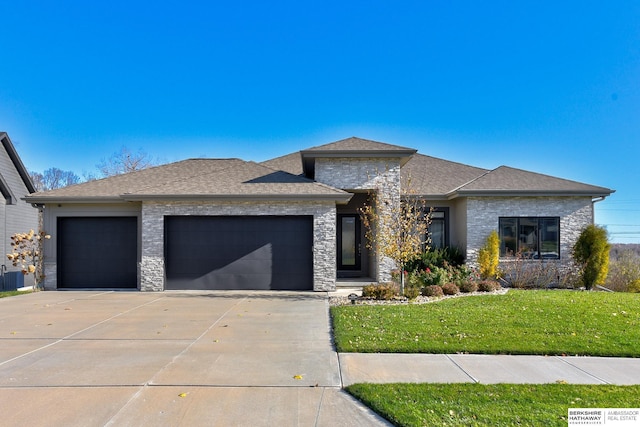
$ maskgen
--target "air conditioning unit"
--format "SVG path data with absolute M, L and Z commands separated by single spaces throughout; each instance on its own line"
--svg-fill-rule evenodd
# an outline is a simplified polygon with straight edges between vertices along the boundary
M 6 272 L 4 275 L 4 280 L 2 284 L 2 291 L 13 291 L 18 289 L 24 287 L 24 276 L 22 272 Z

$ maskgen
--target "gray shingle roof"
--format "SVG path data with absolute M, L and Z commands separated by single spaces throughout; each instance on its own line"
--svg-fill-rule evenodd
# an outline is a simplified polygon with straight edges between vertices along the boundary
M 300 152 L 296 152 L 290 154 L 265 161 L 260 164 L 262 164 L 273 169 L 285 171 L 294 175 L 303 175 L 302 160 Z
M 248 162 L 238 159 L 191 159 L 50 191 L 31 194 L 26 200 L 33 203 L 72 202 L 92 201 L 97 202 L 131 201 L 153 199 L 204 199 L 208 198 L 229 199 L 333 200 L 344 203 L 350 198 L 350 193 L 304 178 L 303 165 L 314 161 L 315 157 L 352 155 L 358 157 L 400 157 L 409 161 L 401 169 L 403 184 L 419 195 L 430 198 L 453 198 L 462 196 L 575 195 L 598 197 L 610 195 L 614 190 L 504 166 L 489 170 L 415 153 L 413 149 L 353 137 L 347 139 L 290 154 L 260 163 Z
M 208 198 L 231 199 L 319 199 L 345 202 L 352 196 L 348 193 L 283 171 L 278 171 L 253 162 L 247 162 L 237 159 L 191 159 L 126 174 L 118 175 L 46 192 L 36 193 L 29 197 L 28 202 L 43 203 L 57 201 L 111 201 L 157 199 L 203 199 Z
M 416 150 L 412 148 L 404 147 L 365 139 L 357 137 L 352 137 L 303 150 L 303 152 L 311 152 L 318 151 L 322 152 L 331 151 L 377 152 L 387 152 L 391 153 L 395 151 L 406 152 L 416 152 Z
M 467 165 L 420 154 L 416 154 L 411 159 L 401 170 L 402 185 L 417 195 L 440 198 L 452 192 L 461 186 L 477 178 L 488 171 L 487 170 Z
M 501 166 L 478 177 L 474 180 L 460 187 L 456 192 L 459 195 L 564 195 L 568 196 L 575 195 L 588 195 L 593 197 L 606 196 L 610 195 L 614 190 L 606 188 L 555 177 L 505 166 Z

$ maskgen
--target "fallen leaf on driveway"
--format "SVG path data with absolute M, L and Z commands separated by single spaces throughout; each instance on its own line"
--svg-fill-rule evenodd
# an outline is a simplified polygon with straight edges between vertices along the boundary
M 296 380 L 300 380 L 304 377 L 301 375 L 295 375 L 292 377 Z
M 178 396 L 182 398 L 186 397 L 187 395 L 187 393 L 180 393 Z

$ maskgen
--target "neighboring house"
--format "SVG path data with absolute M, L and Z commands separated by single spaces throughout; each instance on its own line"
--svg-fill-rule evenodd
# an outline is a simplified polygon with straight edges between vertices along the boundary
M 385 191 L 390 200 L 400 200 L 403 183 L 435 209 L 430 230 L 433 246 L 457 246 L 473 261 L 491 230 L 500 230 L 503 256 L 518 251 L 531 258 L 570 261 L 570 248 L 582 229 L 593 222 L 593 203 L 611 194 L 612 190 L 506 167 L 486 170 L 419 154 L 413 149 L 353 137 L 256 164 L 237 159 L 192 159 L 28 196 L 28 202 L 44 206 L 44 227 L 52 237 L 45 248 L 45 288 L 135 288 L 145 291 L 189 289 L 298 289 L 326 291 L 335 289 L 337 278 L 368 278 L 374 281 L 388 281 L 393 264 L 367 249 L 358 211 L 369 199 L 372 192 Z
M 38 210 L 22 199 L 26 196 L 36 191 L 28 173 L 16 151 L 7 133 L 0 131 L 0 192 L 4 199 L 4 203 L 0 204 L 0 234 L 2 263 L 0 262 L 1 275 L 0 282 L 0 289 L 13 289 L 17 287 L 33 285 L 33 276 L 23 276 L 20 268 L 14 267 L 11 262 L 7 259 L 6 254 L 12 253 L 11 236 L 16 233 L 27 233 L 32 229 L 38 232 Z

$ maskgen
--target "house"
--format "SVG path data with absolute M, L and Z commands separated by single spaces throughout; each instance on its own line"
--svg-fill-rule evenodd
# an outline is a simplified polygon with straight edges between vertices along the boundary
M 23 277 L 19 267 L 14 267 L 5 255 L 13 251 L 11 244 L 11 236 L 17 233 L 25 233 L 31 230 L 38 230 L 38 211 L 22 199 L 26 196 L 36 191 L 29 175 L 7 133 L 0 131 L 0 191 L 5 201 L 0 206 L 0 239 L 3 260 L 0 264 L 0 289 L 8 290 L 33 285 L 33 276 Z
M 503 256 L 519 251 L 532 258 L 570 262 L 570 248 L 582 229 L 593 222 L 593 204 L 611 194 L 613 190 L 506 167 L 486 170 L 420 154 L 414 149 L 354 137 L 258 163 L 235 159 L 192 159 L 27 196 L 26 201 L 44 207 L 44 228 L 52 237 L 45 248 L 45 288 L 131 288 L 146 291 L 196 289 L 298 289 L 322 291 L 334 290 L 337 278 L 365 277 L 375 281 L 388 280 L 394 263 L 367 249 L 358 211 L 373 194 L 382 192 L 394 203 L 400 203 L 402 186 L 411 185 L 413 193 L 425 199 L 434 212 L 430 229 L 433 246 L 457 246 L 473 261 L 491 230 L 500 230 Z

